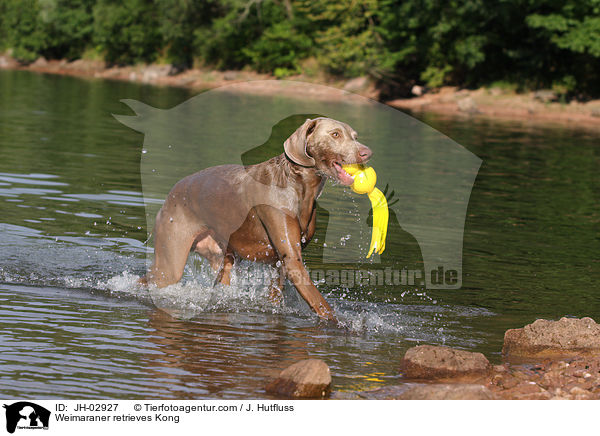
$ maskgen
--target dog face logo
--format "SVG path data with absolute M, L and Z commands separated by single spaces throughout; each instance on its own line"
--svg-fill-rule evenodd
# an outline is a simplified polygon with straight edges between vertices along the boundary
M 462 285 L 463 234 L 470 194 L 482 161 L 468 150 L 434 129 L 401 112 L 371 100 L 320 85 L 285 81 L 254 81 L 230 85 L 200 94 L 168 110 L 160 110 L 134 100 L 122 101 L 135 111 L 135 115 L 114 115 L 117 120 L 145 135 L 141 160 L 141 173 L 148 232 L 153 230 L 157 213 L 169 191 L 182 177 L 209 167 L 230 164 L 252 164 L 264 161 L 282 152 L 285 139 L 308 118 L 324 116 L 347 123 L 360 135 L 361 141 L 374 152 L 369 164 L 377 170 L 378 182 L 387 198 L 390 216 L 388 251 L 365 260 L 372 231 L 367 219 L 370 209 L 369 201 L 355 196 L 344 202 L 344 186 L 330 184 L 318 198 L 317 234 L 312 243 L 313 251 L 318 240 L 323 265 L 352 265 L 384 263 L 398 269 L 414 259 L 408 255 L 418 243 L 416 263 L 422 261 L 423 273 L 420 277 L 427 289 L 459 289 Z M 291 100 L 260 96 L 262 87 L 268 87 L 285 97 L 288 87 L 294 87 L 304 98 Z M 269 195 L 276 195 L 278 186 L 257 186 L 252 193 L 264 193 L 262 203 L 269 204 Z M 397 250 L 398 258 L 393 257 L 391 246 L 409 248 Z M 353 221 L 355 215 L 363 218 Z
M 47 429 L 49 425 L 50 411 L 34 403 L 28 402 L 17 402 L 10 405 L 4 405 L 6 416 L 6 428 L 9 433 L 14 433 L 17 428 L 32 429 Z

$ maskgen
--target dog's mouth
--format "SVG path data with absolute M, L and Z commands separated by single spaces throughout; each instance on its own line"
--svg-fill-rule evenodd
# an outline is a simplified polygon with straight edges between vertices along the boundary
M 334 162 L 332 166 L 336 171 L 337 178 L 340 183 L 344 185 L 349 186 L 353 184 L 354 180 L 354 178 L 344 170 L 341 164 L 337 162 Z

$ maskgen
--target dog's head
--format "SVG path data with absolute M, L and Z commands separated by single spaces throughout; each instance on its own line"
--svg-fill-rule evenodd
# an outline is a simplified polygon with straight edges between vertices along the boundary
M 353 179 L 342 167 L 343 165 L 361 163 L 367 163 L 373 152 L 366 146 L 357 141 L 357 133 L 348 124 L 328 118 L 321 117 L 313 119 L 308 119 L 285 141 L 284 146 L 285 153 L 290 160 L 299 165 L 306 167 L 313 167 L 320 173 L 333 179 L 344 185 L 349 185 L 353 184 Z

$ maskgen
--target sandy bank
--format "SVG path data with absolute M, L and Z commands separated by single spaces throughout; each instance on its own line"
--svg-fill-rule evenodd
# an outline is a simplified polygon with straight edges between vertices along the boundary
M 413 98 L 384 101 L 390 106 L 417 114 L 430 112 L 459 117 L 486 118 L 545 124 L 558 124 L 569 128 L 600 129 L 600 99 L 584 102 L 572 101 L 568 103 L 560 103 L 550 91 L 532 92 L 520 94 L 498 88 L 469 90 L 452 87 L 444 87 Z M 179 87 L 199 91 L 247 81 L 276 79 L 272 76 L 249 71 L 220 71 L 205 69 L 193 69 L 178 71 L 170 65 L 161 65 L 109 66 L 102 61 L 86 60 L 78 60 L 71 62 L 64 60 L 54 60 L 48 61 L 42 58 L 29 65 L 20 64 L 9 56 L 0 56 L 0 69 L 22 70 L 43 73 L 124 81 L 161 86 Z M 380 100 L 378 91 L 373 83 L 365 77 L 361 77 L 349 80 L 335 80 L 322 77 L 307 77 L 301 75 L 288 77 L 292 80 L 316 83 L 358 94 L 373 99 Z M 296 90 L 291 86 L 286 92 L 291 96 L 304 97 L 305 88 Z M 268 95 L 273 92 L 273 88 L 266 86 L 260 91 Z M 334 92 L 329 96 L 321 92 L 319 98 L 331 98 L 338 93 Z

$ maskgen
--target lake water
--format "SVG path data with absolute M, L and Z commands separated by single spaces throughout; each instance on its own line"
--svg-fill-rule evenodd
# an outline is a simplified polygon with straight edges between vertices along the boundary
M 236 267 L 232 288 L 207 287 L 212 274 L 200 260 L 191 258 L 186 271 L 187 283 L 170 288 L 162 297 L 188 315 L 175 319 L 157 307 L 151 295 L 135 284 L 145 270 L 147 229 L 140 164 L 145 136 L 122 125 L 110 114 L 131 114 L 120 99 L 135 99 L 158 108 L 169 109 L 192 97 L 190 91 L 20 72 L 0 71 L 0 368 L 0 396 L 7 398 L 161 398 L 184 399 L 217 398 L 265 398 L 264 385 L 284 367 L 307 356 L 324 359 L 331 367 L 334 390 L 366 390 L 400 382 L 398 364 L 406 348 L 419 344 L 443 344 L 485 353 L 493 362 L 500 362 L 503 332 L 542 317 L 591 316 L 600 321 L 600 149 L 597 132 L 550 126 L 426 116 L 423 121 L 453 139 L 483 161 L 471 193 L 464 233 L 463 256 L 463 281 L 461 289 L 428 289 L 422 285 L 386 285 L 358 288 L 318 285 L 341 319 L 338 326 L 321 323 L 287 285 L 283 307 L 270 305 L 266 287 L 237 285 L 234 278 L 260 274 L 262 267 L 243 262 Z M 423 265 L 418 245 L 391 216 L 387 253 L 406 267 Z M 323 242 L 316 241 L 305 251 L 306 264 L 313 270 L 321 267 Z M 329 219 L 332 231 L 349 224 Z M 348 198 L 341 196 L 331 206 L 346 204 Z M 394 149 L 385 157 L 394 159 Z

